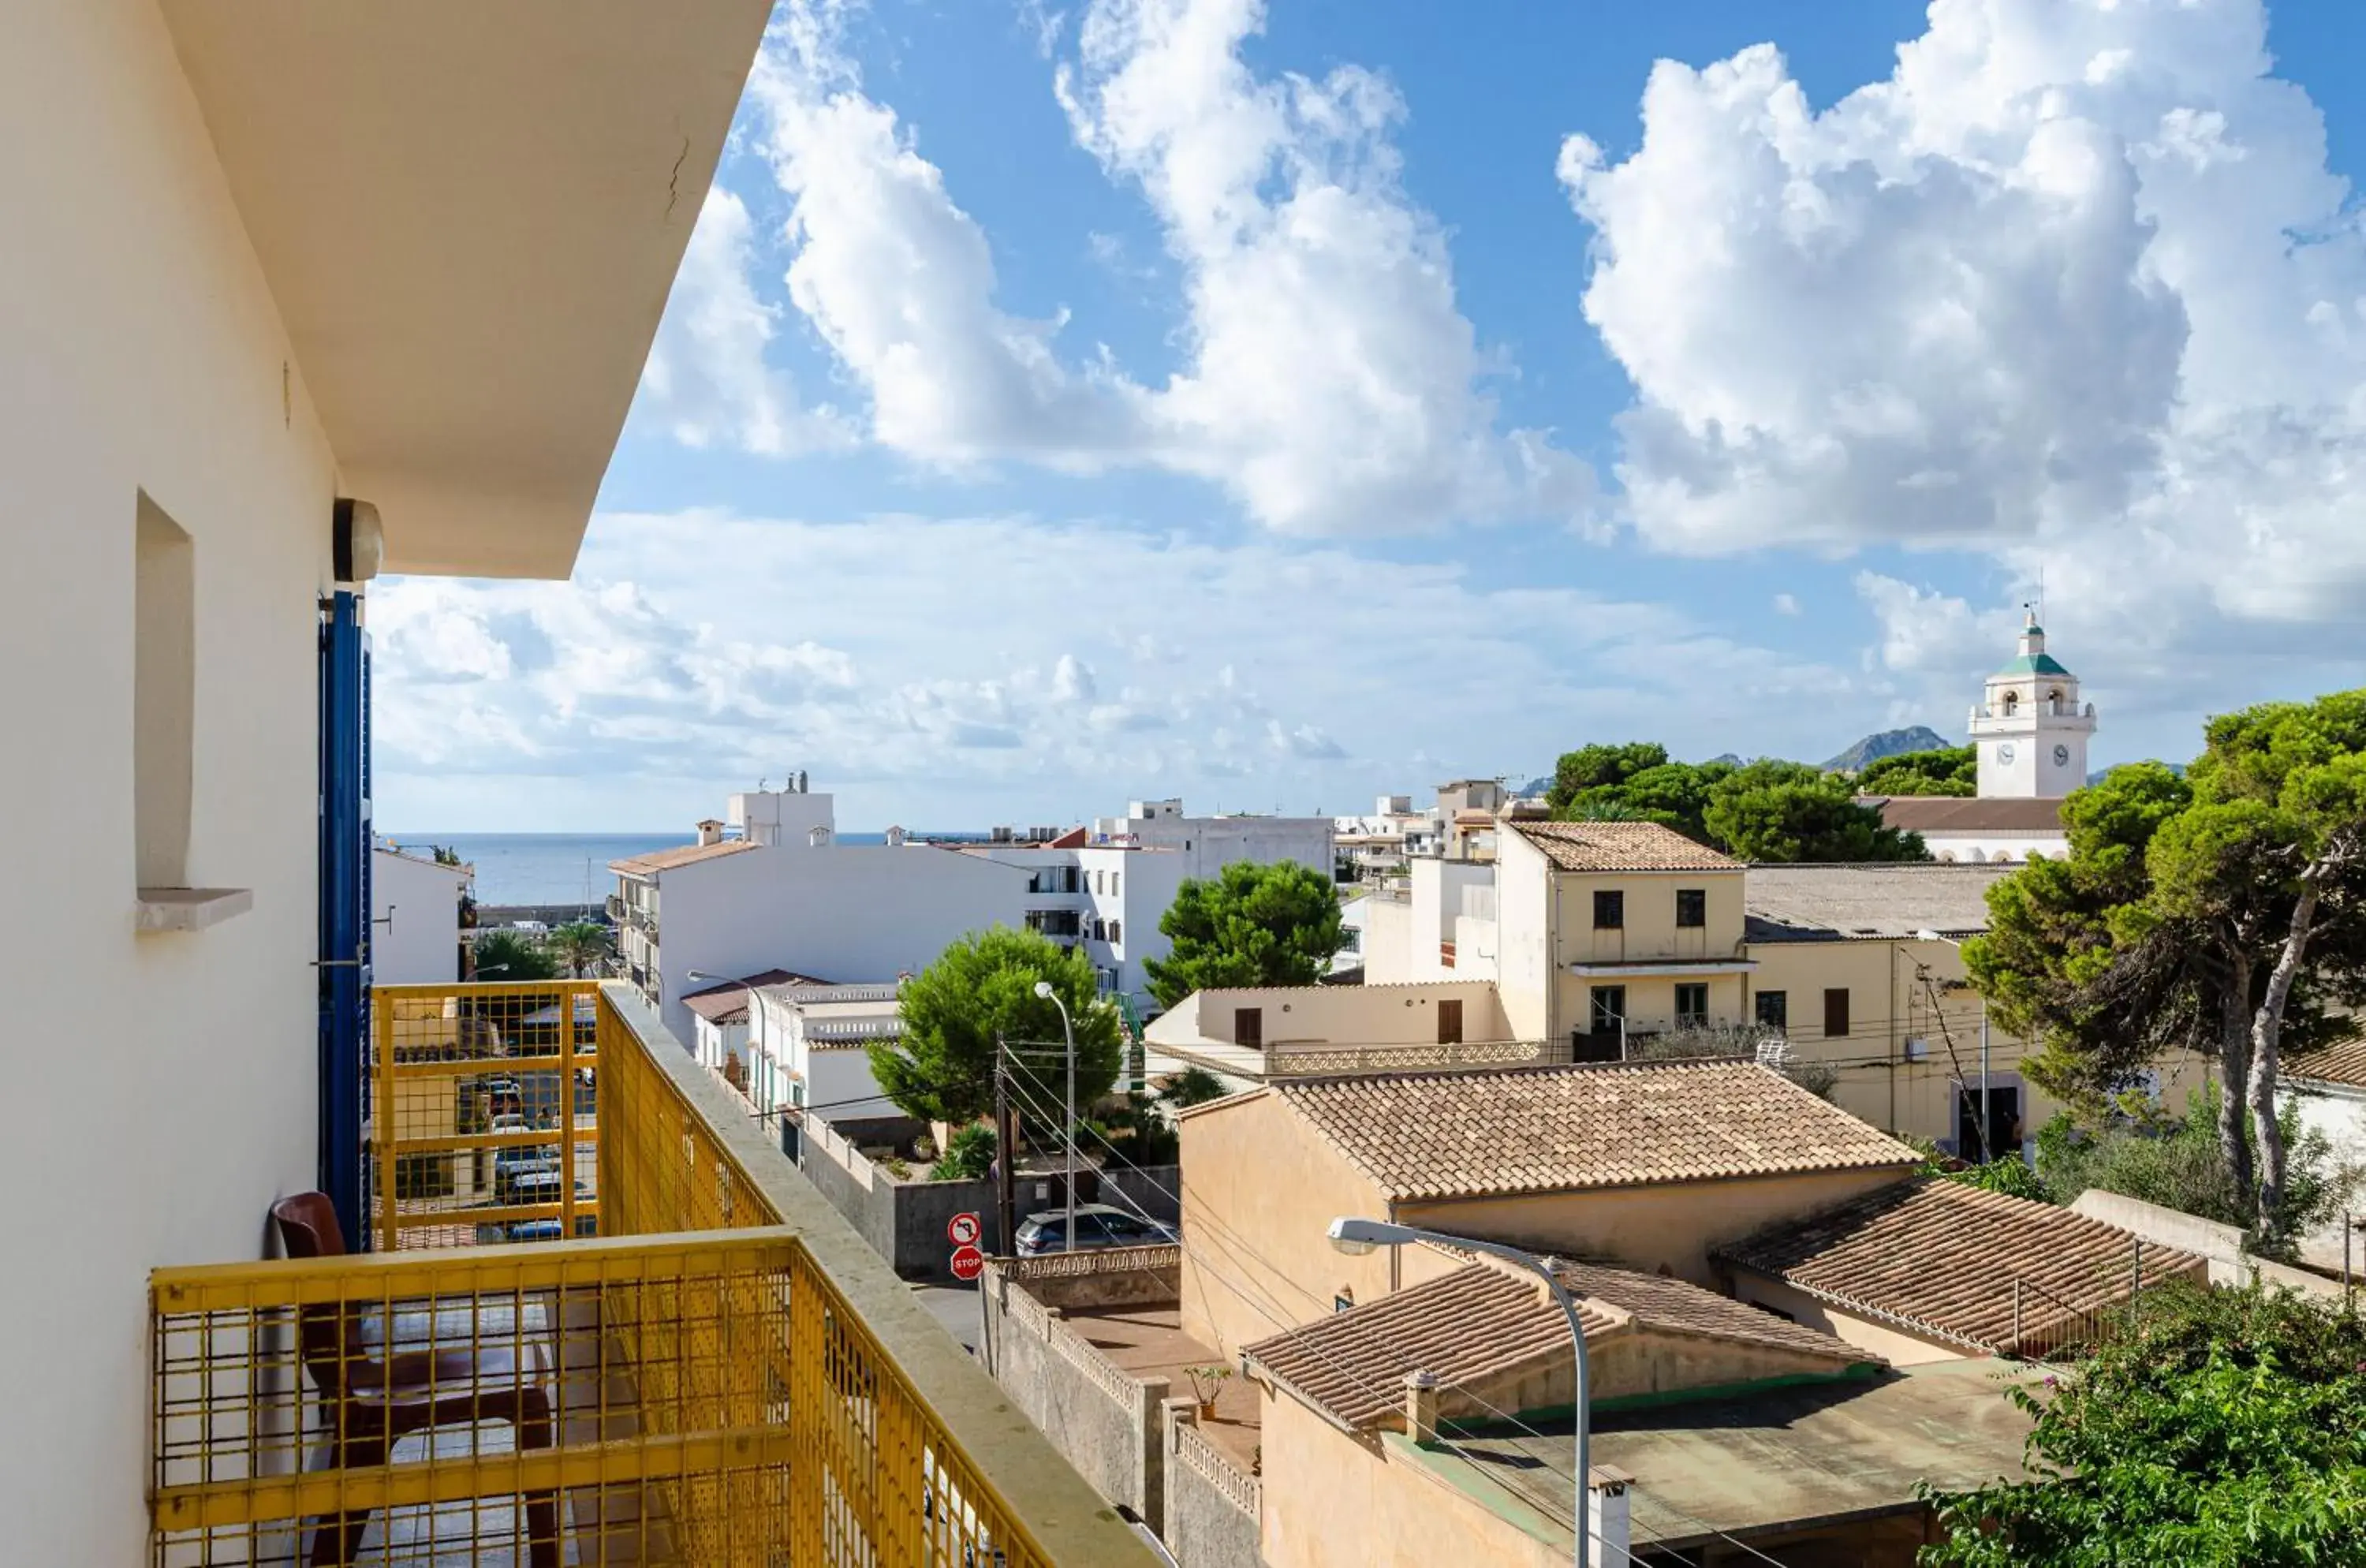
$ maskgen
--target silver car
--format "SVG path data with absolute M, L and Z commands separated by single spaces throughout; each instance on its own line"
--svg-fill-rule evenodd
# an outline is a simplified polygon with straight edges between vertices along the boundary
M 1077 1233 L 1075 1250 L 1172 1244 L 1179 1241 L 1179 1233 L 1173 1227 L 1109 1205 L 1079 1204 L 1076 1211 Z M 1033 1256 L 1072 1250 L 1064 1245 L 1066 1217 L 1063 1209 L 1032 1213 L 1018 1228 L 1015 1242 L 1018 1256 Z

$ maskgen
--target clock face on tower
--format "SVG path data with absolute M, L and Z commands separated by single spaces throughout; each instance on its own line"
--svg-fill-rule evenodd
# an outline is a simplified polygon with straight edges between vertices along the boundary
M 2009 765 L 2014 761 L 2016 753 L 2014 746 L 2011 741 L 1999 744 L 1997 750 L 1997 757 L 2000 763 Z
M 2056 744 L 2053 749 L 2053 761 L 2057 767 L 2068 765 L 2070 757 L 2069 749 L 2065 744 Z

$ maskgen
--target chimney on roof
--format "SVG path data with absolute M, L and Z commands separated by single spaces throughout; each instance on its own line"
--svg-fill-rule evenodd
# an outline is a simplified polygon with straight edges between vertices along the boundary
M 1438 1384 L 1436 1376 L 1425 1371 L 1414 1371 L 1404 1378 L 1404 1415 L 1407 1434 L 1415 1443 L 1427 1444 L 1436 1442 L 1438 1427 Z
M 700 820 L 696 825 L 697 841 L 700 846 L 709 846 L 719 843 L 722 840 L 724 825 L 720 820 L 709 818 Z

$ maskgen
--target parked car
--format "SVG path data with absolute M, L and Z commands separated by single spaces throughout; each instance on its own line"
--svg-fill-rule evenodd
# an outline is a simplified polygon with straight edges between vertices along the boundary
M 555 1145 L 511 1145 L 496 1150 L 493 1160 L 494 1202 L 504 1207 L 553 1200 L 542 1196 L 545 1191 L 554 1192 L 560 1179 L 560 1154 Z M 534 1196 L 521 1195 L 533 1189 Z
M 1174 1227 L 1143 1218 L 1113 1206 L 1080 1203 L 1076 1211 L 1077 1233 L 1074 1250 L 1170 1244 L 1179 1241 L 1179 1234 Z M 1065 1244 L 1066 1215 L 1062 1209 L 1031 1214 L 1018 1228 L 1015 1246 L 1019 1256 L 1032 1256 L 1071 1250 Z

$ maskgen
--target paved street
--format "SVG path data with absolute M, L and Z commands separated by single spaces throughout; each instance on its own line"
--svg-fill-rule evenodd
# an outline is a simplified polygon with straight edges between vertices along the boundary
M 914 1295 L 959 1342 L 975 1353 L 980 1338 L 980 1308 L 975 1287 L 957 1285 L 918 1285 L 913 1287 Z

